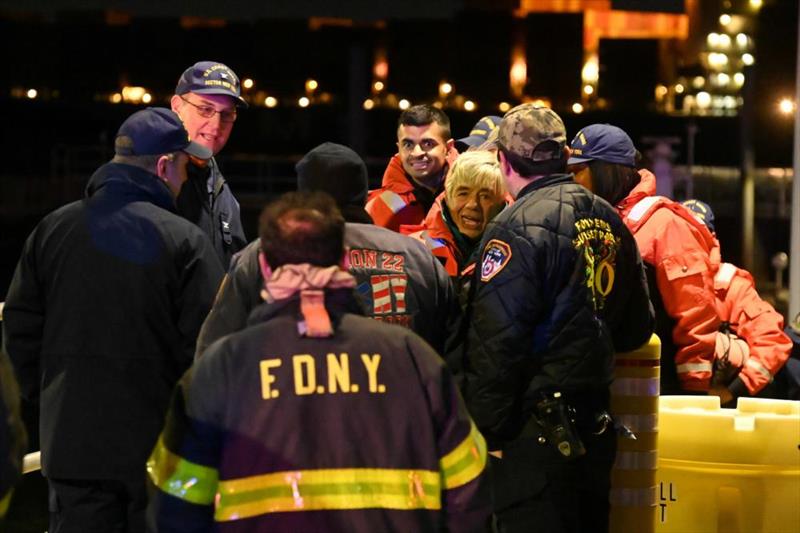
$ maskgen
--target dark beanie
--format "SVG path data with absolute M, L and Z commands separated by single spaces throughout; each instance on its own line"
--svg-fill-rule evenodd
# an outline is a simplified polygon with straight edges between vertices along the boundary
M 368 187 L 368 176 L 365 164 L 359 155 L 348 147 L 334 143 L 326 142 L 309 151 L 295 166 L 297 177 L 297 191 L 321 191 L 330 194 L 340 208 L 353 207 L 363 208 L 366 202 Z

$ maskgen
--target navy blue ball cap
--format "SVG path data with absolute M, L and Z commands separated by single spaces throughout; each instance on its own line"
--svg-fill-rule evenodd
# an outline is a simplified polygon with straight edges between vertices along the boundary
M 608 124 L 592 124 L 579 131 L 570 144 L 571 155 L 567 163 L 569 165 L 583 163 L 595 160 L 635 167 L 636 150 L 631 139 L 621 128 Z
M 150 107 L 135 113 L 125 120 L 118 131 L 115 141 L 115 154 L 123 156 L 137 156 L 166 154 L 181 151 L 201 159 L 210 159 L 213 153 L 210 149 L 191 141 L 188 133 L 178 115 L 169 109 L 163 108 Z
M 248 107 L 247 103 L 241 96 L 241 89 L 239 77 L 227 66 L 221 63 L 212 61 L 199 61 L 184 71 L 177 84 L 174 94 L 181 95 L 189 93 L 226 95 L 234 98 L 237 106 Z
M 468 147 L 474 147 L 479 146 L 485 142 L 489 136 L 498 126 L 502 120 L 502 117 L 489 115 L 482 118 L 475 124 L 470 132 L 469 136 L 458 139 L 455 143 L 460 143 Z
M 682 202 L 682 205 L 688 209 L 695 217 L 705 224 L 711 233 L 715 233 L 714 214 L 712 210 L 708 204 L 699 200 L 694 199 L 690 199 Z

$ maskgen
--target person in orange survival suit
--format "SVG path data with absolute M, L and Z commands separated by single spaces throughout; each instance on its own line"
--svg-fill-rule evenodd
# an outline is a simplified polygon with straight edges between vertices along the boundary
M 715 372 L 712 381 L 712 392 L 720 397 L 723 405 L 733 402 L 739 396 L 771 395 L 778 392 L 769 390 L 774 378 L 787 362 L 792 348 L 792 342 L 783 331 L 785 319 L 771 305 L 760 298 L 752 276 L 749 272 L 730 263 L 722 263 L 714 278 L 717 314 L 722 322 L 720 330 L 717 334 L 715 356 Z M 714 215 L 709 204 L 693 199 L 682 202 L 715 236 Z
M 430 105 L 416 105 L 402 112 L 398 121 L 397 139 L 398 153 L 392 157 L 383 177 L 381 188 L 371 191 L 365 208 L 376 225 L 396 231 L 404 224 L 421 224 L 426 215 L 433 205 L 436 197 L 442 192 L 449 167 L 458 155 L 450 131 L 450 120 L 444 112 Z
M 461 154 L 452 167 L 443 194 L 439 196 L 421 225 L 413 226 L 401 226 L 401 231 L 425 243 L 434 255 L 442 262 L 451 278 L 456 279 L 456 287 L 460 286 L 459 278 L 470 276 L 474 270 L 480 239 L 487 224 L 505 205 L 505 186 L 495 154 L 487 151 L 474 151 Z
M 594 124 L 581 129 L 572 141 L 568 170 L 575 175 L 575 180 L 614 206 L 634 236 L 646 268 L 651 297 L 656 313 L 656 332 L 661 340 L 661 394 L 704 393 L 709 391 L 713 367 L 716 333 L 720 324 L 714 305 L 713 278 L 720 264 L 719 250 L 715 240 L 707 228 L 678 203 L 664 197 L 655 196 L 657 178 L 646 169 L 635 170 L 636 150 L 629 136 L 620 128 L 607 124 Z
M 281 532 L 338 531 L 371 533 L 380 531 L 439 532 L 484 532 L 489 517 L 489 499 L 485 481 L 486 443 L 469 416 L 449 371 L 433 349 L 411 330 L 362 317 L 354 294 L 355 278 L 339 266 L 344 260 L 344 220 L 332 198 L 322 192 L 288 193 L 264 209 L 260 220 L 261 270 L 272 269 L 263 282 L 267 301 L 250 315 L 250 327 L 214 343 L 179 383 L 165 428 L 147 466 L 157 489 L 149 511 L 158 531 Z

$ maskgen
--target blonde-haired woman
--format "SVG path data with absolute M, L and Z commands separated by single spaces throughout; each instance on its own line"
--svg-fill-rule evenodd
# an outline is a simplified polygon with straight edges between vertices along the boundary
M 506 204 L 506 192 L 502 175 L 494 153 L 487 151 L 468 151 L 459 156 L 451 168 L 445 186 L 445 190 L 438 198 L 421 225 L 400 227 L 402 232 L 420 240 L 442 261 L 448 273 L 457 283 L 457 288 L 461 285 L 458 281 L 471 274 L 478 254 L 477 248 L 487 224 Z

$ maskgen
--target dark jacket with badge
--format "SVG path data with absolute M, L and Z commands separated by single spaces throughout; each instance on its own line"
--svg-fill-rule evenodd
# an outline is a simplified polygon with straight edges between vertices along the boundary
M 298 296 L 261 305 L 252 313 L 249 327 L 214 343 L 183 378 L 176 391 L 166 427 L 147 467 L 158 489 L 149 511 L 161 532 L 215 531 L 226 532 L 265 531 L 277 532 L 332 531 L 373 533 L 379 531 L 482 531 L 489 513 L 484 472 L 486 457 L 485 441 L 475 428 L 444 363 L 425 342 L 410 330 L 361 317 L 351 289 L 325 291 L 325 306 L 334 329 L 331 337 L 312 338 L 300 335 L 297 322 L 302 318 Z
M 182 188 L 176 200 L 177 210 L 179 214 L 202 229 L 210 240 L 223 268 L 227 269 L 234 254 L 246 246 L 247 242 L 241 222 L 240 207 L 219 169 L 216 159 L 212 158 L 204 169 L 193 164 L 188 165 L 189 178 Z
M 482 256 L 467 338 L 465 399 L 476 422 L 493 447 L 501 447 L 517 438 L 529 420 L 534 406 L 544 391 L 559 391 L 576 403 L 587 403 L 599 411 L 607 407 L 615 351 L 629 351 L 647 342 L 653 330 L 653 318 L 643 266 L 634 239 L 611 206 L 573 181 L 571 175 L 552 175 L 538 179 L 520 191 L 516 203 L 502 212 L 489 224 L 481 242 Z
M 443 353 L 444 345 L 460 314 L 457 296 L 445 270 L 422 243 L 384 228 L 373 225 L 347 222 L 344 241 L 348 250 L 349 270 L 357 280 L 357 293 L 373 319 L 409 327 L 435 348 L 438 353 Z M 197 344 L 198 357 L 215 340 L 244 328 L 249 312 L 262 302 L 261 293 L 263 281 L 258 262 L 259 240 L 251 243 L 234 259 L 210 313 L 203 325 Z
M 108 163 L 96 171 L 87 190 L 87 198 L 64 206 L 45 217 L 28 237 L 6 298 L 3 325 L 4 349 L 12 360 L 25 399 L 41 398 L 40 432 L 43 475 L 64 479 L 130 479 L 144 475 L 144 464 L 161 428 L 173 386 L 192 361 L 196 337 L 223 274 L 208 239 L 197 227 L 175 214 L 173 197 L 156 176 L 131 165 Z

